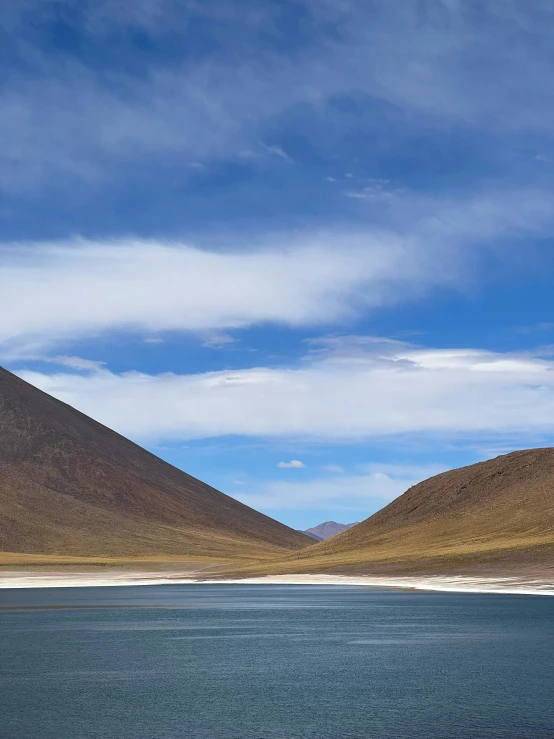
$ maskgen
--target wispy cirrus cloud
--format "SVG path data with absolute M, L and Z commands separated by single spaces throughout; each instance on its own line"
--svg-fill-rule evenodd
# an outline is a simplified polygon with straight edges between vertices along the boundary
M 202 346 L 214 349 L 221 349 L 227 347 L 236 343 L 237 339 L 229 334 L 221 333 L 214 333 L 210 334 L 203 338 Z
M 538 132 L 549 139 L 553 105 L 547 92 L 552 74 L 550 52 L 554 15 L 544 3 L 485 3 L 469 9 L 467 4 L 442 0 L 414 3 L 304 1 L 279 14 L 271 4 L 249 1 L 238 7 L 231 3 L 179 3 L 175 0 L 142 2 L 122 13 L 120 2 L 82 3 L 79 9 L 64 0 L 54 3 L 4 2 L 0 22 L 4 37 L 6 67 L 13 70 L 0 91 L 2 141 L 6 142 L 0 164 L 0 185 L 9 190 L 32 188 L 56 175 L 87 181 L 117 177 L 118 169 L 131 159 L 162 160 L 166 155 L 193 157 L 195 161 L 232 158 L 251 148 L 300 106 L 310 109 L 319 121 L 339 99 L 378 101 L 423 118 L 426 126 L 438 128 L 446 122 L 494 130 Z M 195 20 L 201 21 L 205 53 L 191 54 L 165 51 L 177 34 L 186 39 Z M 98 68 L 102 60 L 75 53 L 80 44 L 47 45 L 54 35 L 80 41 L 82 46 L 110 43 L 109 70 Z M 133 32 L 145 33 L 150 41 L 148 65 L 137 63 Z M 301 17 L 303 35 L 283 45 L 287 22 L 292 29 Z M 349 134 L 347 121 L 328 134 L 335 140 Z M 283 158 L 291 157 L 281 145 L 273 153 Z M 39 137 L 34 121 L 41 120 Z

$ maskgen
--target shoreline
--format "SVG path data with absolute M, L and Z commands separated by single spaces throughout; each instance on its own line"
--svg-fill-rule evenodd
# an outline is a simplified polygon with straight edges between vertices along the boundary
M 296 585 L 347 586 L 438 592 L 510 594 L 554 596 L 554 580 L 514 577 L 426 576 L 386 577 L 382 576 L 360 575 L 356 576 L 315 574 L 283 575 L 241 579 L 213 580 L 199 578 L 197 571 L 177 573 L 173 576 L 154 572 L 146 572 L 76 573 L 23 573 L 15 571 L 0 572 L 0 589 L 62 588 L 89 587 L 122 587 L 150 585 Z

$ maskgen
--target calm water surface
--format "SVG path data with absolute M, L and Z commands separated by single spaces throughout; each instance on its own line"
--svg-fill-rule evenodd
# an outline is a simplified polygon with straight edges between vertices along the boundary
M 354 587 L 210 585 L 160 586 L 15 590 L 0 591 L 0 738 L 5 739 L 410 739 L 554 738 L 554 597 L 408 593 Z

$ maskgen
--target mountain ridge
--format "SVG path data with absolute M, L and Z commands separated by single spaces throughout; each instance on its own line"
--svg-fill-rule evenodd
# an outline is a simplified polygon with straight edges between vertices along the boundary
M 554 574 L 554 448 L 546 447 L 518 451 L 437 475 L 412 487 L 381 510 L 351 529 L 282 559 L 257 568 L 257 574 L 303 573 L 392 574 L 491 572 L 510 575 L 515 572 Z
M 311 543 L 307 537 L 252 509 L 171 465 L 129 440 L 66 404 L 41 391 L 0 367 L 0 551 L 75 556 L 99 556 L 196 555 L 222 557 L 269 556 L 307 546 Z
M 343 524 L 332 521 L 327 521 L 314 527 L 308 529 L 304 531 L 305 534 L 316 537 L 318 540 L 322 541 L 337 535 L 357 525 L 360 522 L 356 522 L 348 524 Z

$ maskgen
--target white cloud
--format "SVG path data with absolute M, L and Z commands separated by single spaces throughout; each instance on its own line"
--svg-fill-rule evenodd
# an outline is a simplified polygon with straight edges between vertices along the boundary
M 269 511 L 322 509 L 344 511 L 352 510 L 365 511 L 368 515 L 400 495 L 413 485 L 446 470 L 439 465 L 414 466 L 369 464 L 365 473 L 354 475 L 318 478 L 307 481 L 278 481 L 256 482 L 256 493 L 245 493 L 235 496 L 244 503 L 255 508 Z
M 344 473 L 344 469 L 341 466 L 337 465 L 332 464 L 328 465 L 324 465 L 323 470 L 328 472 L 342 474 L 340 473 Z
M 0 342 L 10 343 L 12 354 L 16 342 L 48 344 L 57 340 L 95 335 L 110 330 L 149 332 L 183 330 L 216 335 L 230 329 L 265 323 L 304 326 L 340 323 L 372 307 L 415 298 L 435 284 L 464 284 L 475 253 L 487 248 L 494 249 L 499 239 L 541 234 L 554 219 L 553 197 L 548 192 L 487 192 L 466 201 L 430 200 L 413 196 L 396 196 L 394 212 L 395 225 L 358 232 L 336 232 L 281 235 L 231 251 L 208 251 L 184 244 L 129 239 L 119 242 L 74 241 L 61 243 L 9 244 L 0 247 Z
M 354 235 L 327 237 L 313 235 L 301 243 L 285 242 L 260 251 L 211 252 L 184 245 L 133 241 L 118 244 L 83 242 L 69 245 L 45 244 L 39 248 L 3 247 L 0 274 L 0 339 L 12 340 L 18 337 L 68 337 L 112 329 L 141 330 L 189 330 L 203 333 L 265 322 L 304 325 L 340 320 L 351 314 L 360 302 L 378 303 L 385 299 L 386 283 L 393 279 L 420 281 L 417 275 L 419 268 L 417 254 L 408 255 L 405 248 L 385 237 Z M 362 286 L 371 288 L 366 298 L 360 294 Z
M 344 196 L 354 199 L 364 200 L 383 201 L 391 200 L 397 193 L 393 189 L 389 188 L 382 184 L 377 183 L 365 186 L 359 190 L 354 191 L 350 190 L 344 192 Z
M 46 337 L 27 340 L 4 341 L 0 340 L 0 359 L 7 364 L 15 362 L 20 363 L 30 361 L 58 365 L 81 371 L 99 371 L 105 367 L 106 362 L 72 355 L 51 354 L 52 344 Z
M 74 369 L 84 371 L 100 371 L 105 366 L 105 362 L 101 361 L 87 359 L 76 356 L 71 356 L 57 355 L 52 357 L 41 357 L 41 361 L 49 362 L 55 364 L 68 367 Z
M 293 159 L 290 156 L 283 148 L 277 145 L 268 145 L 263 142 L 260 142 L 260 145 L 267 153 L 277 157 L 283 159 L 289 163 L 294 163 Z
M 274 369 L 263 367 L 188 375 L 164 374 L 153 376 L 134 372 L 117 375 L 104 370 L 86 376 L 66 373 L 50 375 L 34 372 L 21 372 L 22 377 L 119 431 L 138 439 L 195 439 L 229 435 L 310 440 L 356 440 L 401 435 L 499 439 L 506 434 L 523 444 L 529 436 L 554 435 L 554 360 L 524 353 L 499 353 L 468 349 L 450 350 L 417 347 L 397 342 L 338 344 L 308 357 L 299 367 Z
M 237 339 L 232 336 L 228 334 L 220 333 L 214 333 L 205 337 L 202 342 L 202 346 L 209 348 L 218 349 L 237 343 Z
M 306 467 L 303 462 L 299 460 L 291 460 L 290 462 L 286 462 L 282 461 L 277 464 L 277 467 L 283 469 L 301 469 Z

